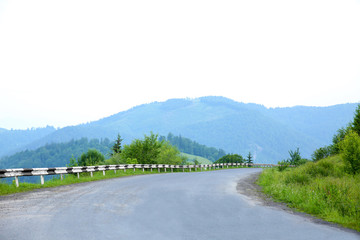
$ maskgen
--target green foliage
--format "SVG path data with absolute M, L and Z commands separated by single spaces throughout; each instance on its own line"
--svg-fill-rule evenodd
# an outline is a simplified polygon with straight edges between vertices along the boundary
M 345 128 L 341 128 L 337 130 L 337 134 L 334 135 L 332 140 L 333 144 L 329 146 L 330 150 L 330 155 L 340 154 L 340 145 L 341 141 L 343 141 L 346 135 L 350 132 L 351 128 L 351 124 L 347 124 L 349 125 Z
M 344 161 L 346 165 L 346 168 L 348 172 L 354 175 L 358 173 L 360 173 L 360 136 L 354 131 L 350 131 L 345 137 L 343 141 L 340 144 L 341 154 Z
M 252 152 L 249 152 L 246 159 L 246 163 L 248 164 L 252 164 L 253 162 L 253 157 L 251 153 Z
M 291 151 L 289 151 L 290 159 L 288 159 L 288 160 L 291 166 L 292 165 L 298 166 L 300 164 L 301 158 L 299 150 L 299 149 L 298 147 L 296 151 L 289 150 Z
M 105 160 L 105 164 L 108 165 L 113 165 L 126 164 L 126 159 L 124 159 L 122 154 L 120 153 L 118 154 L 113 154 L 110 158 Z
M 160 152 L 156 160 L 158 164 L 162 164 L 179 165 L 183 162 L 184 158 L 180 155 L 180 151 L 175 147 L 173 146 L 168 142 L 163 142 L 161 146 Z
M 196 159 L 200 164 L 212 164 L 214 163 L 210 161 L 210 160 L 203 157 L 198 156 L 185 153 L 183 153 L 181 152 L 180 154 L 184 161 L 185 162 L 184 164 L 185 166 L 186 162 L 189 162 L 194 163 Z
M 360 137 L 360 105 L 359 103 L 355 111 L 355 115 L 352 123 L 352 130 L 358 134 Z
M 90 149 L 85 153 L 83 153 L 78 161 L 78 166 L 92 166 L 104 164 L 105 159 L 104 155 L 99 152 L 98 150 L 94 149 Z
M 314 161 L 318 161 L 325 158 L 330 156 L 332 155 L 333 147 L 331 146 L 324 146 L 326 147 L 321 147 L 315 150 L 313 154 L 312 155 L 312 160 Z
M 263 171 L 258 181 L 259 185 L 263 186 L 263 191 L 279 201 L 284 201 L 290 206 L 332 222 L 338 223 L 346 227 L 353 228 L 360 232 L 360 174 L 353 176 L 347 174 L 344 169 L 344 163 L 339 155 L 337 155 L 314 162 L 309 162 L 296 168 L 289 168 L 285 171 L 278 171 L 275 169 L 271 169 Z
M 285 170 L 285 169 L 289 167 L 289 165 L 290 165 L 288 161 L 284 160 L 280 162 L 278 162 L 279 167 L 278 165 L 278 169 L 280 172 Z
M 136 158 L 133 159 L 129 158 L 126 160 L 126 164 L 138 164 L 138 162 Z
M 157 163 L 157 159 L 161 151 L 161 148 L 163 144 L 163 141 L 159 142 L 157 138 L 158 138 L 158 135 L 151 132 L 150 136 L 145 135 L 143 140 L 139 139 L 135 139 L 130 145 L 125 145 L 122 152 L 123 157 L 126 159 L 130 158 L 131 159 L 137 159 L 138 163 L 141 164 L 155 164 Z
M 73 154 L 72 157 L 71 156 L 69 164 L 66 165 L 69 167 L 73 167 L 78 166 L 78 164 L 77 160 L 74 156 Z
M 243 157 L 241 155 L 237 154 L 228 154 L 224 156 L 219 159 L 215 162 L 213 163 L 243 163 L 244 161 Z
M 217 149 L 213 147 L 208 147 L 204 145 L 198 143 L 187 138 L 181 136 L 175 136 L 171 133 L 169 133 L 167 137 L 161 136 L 159 138 L 160 142 L 162 140 L 170 142 L 173 146 L 177 147 L 181 152 L 206 158 L 213 162 L 226 154 L 224 150 L 222 149 Z
M 86 152 L 90 149 L 96 149 L 104 155 L 108 154 L 111 150 L 111 143 L 109 139 L 93 139 L 89 140 L 86 138 L 82 138 L 78 140 L 71 140 L 70 142 L 62 143 L 54 143 L 46 145 L 35 150 L 28 150 L 17 153 L 9 157 L 2 158 L 0 164 L 0 168 L 30 168 L 53 167 L 59 167 L 66 166 L 71 158 L 75 158 L 76 159 L 80 157 L 82 153 Z
M 121 151 L 121 145 L 123 138 L 122 140 L 120 134 L 118 134 L 117 139 L 116 139 L 114 144 L 111 149 L 112 149 L 111 157 L 112 156 L 115 154 L 117 154 L 121 153 L 122 149 Z

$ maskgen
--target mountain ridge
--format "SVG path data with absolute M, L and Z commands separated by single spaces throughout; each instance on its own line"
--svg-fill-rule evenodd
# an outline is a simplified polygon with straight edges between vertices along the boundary
M 250 151 L 255 155 L 256 161 L 269 162 L 277 162 L 287 157 L 289 150 L 299 148 L 304 157 L 309 157 L 316 148 L 329 144 L 337 129 L 344 126 L 351 120 L 357 104 L 342 104 L 326 107 L 311 107 L 301 106 L 282 108 L 267 108 L 262 105 L 250 103 L 242 103 L 223 97 L 210 96 L 192 99 L 170 99 L 166 101 L 143 104 L 104 118 L 84 124 L 66 127 L 53 131 L 22 146 L 21 150 L 28 149 L 34 149 L 51 142 L 64 142 L 85 137 L 90 138 L 104 138 L 115 139 L 119 132 L 126 143 L 130 143 L 135 138 L 140 138 L 151 131 L 166 136 L 169 132 L 186 137 L 205 145 L 223 149 L 230 153 L 237 153 L 245 155 Z M 3 133 L 0 131 L 0 141 Z

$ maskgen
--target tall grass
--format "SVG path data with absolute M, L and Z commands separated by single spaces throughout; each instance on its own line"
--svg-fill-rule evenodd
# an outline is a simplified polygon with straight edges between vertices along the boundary
M 288 169 L 282 172 L 275 169 L 266 170 L 259 176 L 258 184 L 263 187 L 263 191 L 267 194 L 272 196 L 276 200 L 286 202 L 289 206 L 316 216 L 328 221 L 340 224 L 346 227 L 360 231 L 360 175 L 347 175 L 344 170 L 344 165 L 339 155 L 321 160 L 315 163 L 311 162 L 294 169 Z

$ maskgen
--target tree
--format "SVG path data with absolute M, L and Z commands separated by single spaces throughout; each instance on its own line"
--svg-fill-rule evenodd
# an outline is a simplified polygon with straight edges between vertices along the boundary
M 151 132 L 150 136 L 144 135 L 144 140 L 136 139 L 129 145 L 125 145 L 122 151 L 123 158 L 126 159 L 130 158 L 131 159 L 137 159 L 138 164 L 156 164 L 157 162 L 157 158 L 161 152 L 161 148 L 164 143 L 162 140 L 161 142 L 157 140 L 158 136 L 158 135 Z
M 344 161 L 346 166 L 346 170 L 350 173 L 354 175 L 358 173 L 360 173 L 360 136 L 354 131 L 350 131 L 345 137 L 343 141 L 340 144 L 341 154 L 342 158 Z
M 102 164 L 104 163 L 105 159 L 104 155 L 97 150 L 95 149 L 90 149 L 85 153 L 83 153 L 78 161 L 78 165 L 81 166 L 93 166 L 97 165 Z
M 358 134 L 360 137 L 360 104 L 358 104 L 356 111 L 355 109 L 355 114 L 354 119 L 352 123 L 352 130 Z
M 312 155 L 312 159 L 313 161 L 317 161 L 324 158 L 329 157 L 332 153 L 333 146 L 332 145 L 330 146 L 321 147 L 318 149 L 316 149 Z
M 253 157 L 250 151 L 247 156 L 246 163 L 249 164 L 253 164 Z
M 289 151 L 290 159 L 288 159 L 288 162 L 291 164 L 289 165 L 293 165 L 298 166 L 300 164 L 301 158 L 299 150 L 299 149 L 298 147 L 296 151 L 289 150 L 291 151 Z
M 351 130 L 352 126 L 351 124 L 347 124 L 349 125 L 345 128 L 343 127 L 337 130 L 337 134 L 334 135 L 332 140 L 333 144 L 331 146 L 331 155 L 338 154 L 340 151 L 340 143 L 345 137 L 349 132 Z
M 243 157 L 241 155 L 235 154 L 228 154 L 218 159 L 215 163 L 243 163 L 244 161 Z
M 71 156 L 69 164 L 67 164 L 67 167 L 73 167 L 78 166 L 78 164 L 76 159 L 73 154 L 72 157 Z
M 182 158 L 180 154 L 180 152 L 177 148 L 173 146 L 168 142 L 164 142 L 162 145 L 160 150 L 161 150 L 157 158 L 157 163 L 160 164 L 181 165 L 183 159 Z
M 115 154 L 117 154 L 121 153 L 122 149 L 121 150 L 121 145 L 123 138 L 122 140 L 120 134 L 118 134 L 117 138 L 114 144 L 111 149 L 112 149 L 111 157 L 112 156 Z

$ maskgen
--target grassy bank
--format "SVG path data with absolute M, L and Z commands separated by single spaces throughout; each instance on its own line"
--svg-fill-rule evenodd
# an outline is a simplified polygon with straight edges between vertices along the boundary
M 310 214 L 314 215 L 327 221 L 337 223 L 343 226 L 360 231 L 360 174 L 353 176 L 345 173 L 343 162 L 339 156 L 335 156 L 318 161 L 317 163 L 310 162 L 294 169 L 287 169 L 281 172 L 276 169 L 270 169 L 263 171 L 258 180 L 258 184 L 263 187 L 263 191 L 267 194 L 271 196 L 277 201 L 285 202 L 291 207 Z
M 143 173 L 142 169 L 136 169 L 135 172 L 131 169 L 127 169 L 125 173 L 123 170 L 117 170 L 116 173 L 112 170 L 106 171 L 106 175 L 104 177 L 102 172 L 94 172 L 92 177 L 90 177 L 90 173 L 80 173 L 80 178 L 78 179 L 76 174 L 70 174 L 64 175 L 64 179 L 62 180 L 58 177 L 54 177 L 53 179 L 46 181 L 43 186 L 39 183 L 31 183 L 21 182 L 19 187 L 16 187 L 15 183 L 9 184 L 0 182 L 0 195 L 5 195 L 29 191 L 42 188 L 46 188 L 79 183 L 88 182 L 106 179 L 122 177 L 138 175 L 153 174 L 158 174 L 158 170 L 154 168 L 152 173 L 148 168 Z M 174 172 L 183 172 L 183 169 L 174 169 Z M 167 168 L 167 173 L 171 172 L 171 170 Z M 238 168 L 236 167 L 230 167 L 227 169 Z M 164 173 L 164 169 L 161 169 L 161 173 Z M 196 172 L 193 168 L 190 172 Z M 197 172 L 201 171 L 198 167 Z M 189 172 L 189 170 L 187 169 L 184 171 Z M 215 170 L 221 170 L 220 168 Z M 39 176 L 33 176 L 39 178 Z

